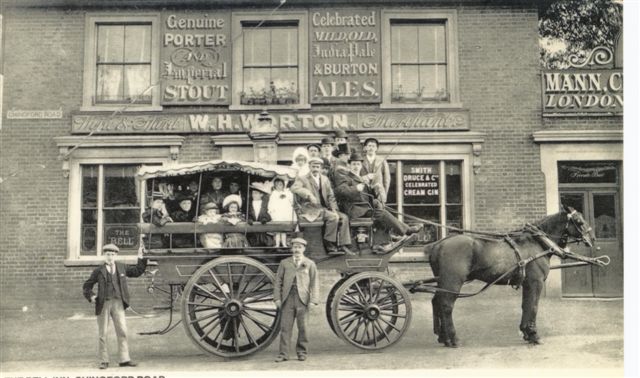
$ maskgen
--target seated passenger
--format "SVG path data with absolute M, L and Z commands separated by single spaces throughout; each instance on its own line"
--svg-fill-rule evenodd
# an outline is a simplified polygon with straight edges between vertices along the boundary
M 271 221 L 271 218 L 268 212 L 269 195 L 270 191 L 269 186 L 266 184 L 258 182 L 251 183 L 251 193 L 252 199 L 248 207 L 248 223 L 251 224 L 258 222 L 265 224 Z M 265 232 L 259 233 L 250 233 L 246 236 L 251 246 L 273 246 L 273 238 Z
M 360 153 L 355 153 L 350 156 L 349 162 L 350 170 L 346 171 L 340 170 L 336 175 L 336 195 L 344 211 L 352 218 L 369 217 L 373 218 L 375 226 L 383 229 L 392 231 L 403 238 L 420 231 L 421 227 L 409 226 L 400 221 L 388 211 L 384 207 L 384 206 L 379 200 L 375 198 L 371 189 L 360 175 L 363 158 Z
M 176 201 L 178 204 L 178 209 L 171 213 L 171 217 L 174 222 L 194 222 L 195 214 L 192 208 L 192 199 L 179 192 L 176 196 Z M 172 234 L 172 247 L 181 248 L 195 247 L 194 234 Z
M 168 223 L 173 221 L 169 215 L 164 202 L 163 198 L 153 198 L 150 209 L 146 210 L 142 215 L 143 221 L 161 227 Z M 153 233 L 149 236 L 145 236 L 143 239 L 146 246 L 150 249 L 167 248 L 169 244 L 168 235 L 161 233 Z
M 337 187 L 335 178 L 336 172 L 341 170 L 345 172 L 349 172 L 349 157 L 351 154 L 351 150 L 347 144 L 339 144 L 333 152 L 334 160 L 330 169 L 329 170 L 329 174 L 328 176 L 334 188 Z
M 214 177 L 211 181 L 211 185 L 212 189 L 205 194 L 206 195 L 201 196 L 200 203 L 202 210 L 206 204 L 211 202 L 216 204 L 219 210 L 221 209 L 223 204 L 224 199 L 228 194 L 222 188 L 223 183 L 221 177 Z
M 217 204 L 210 202 L 204 205 L 204 214 L 200 215 L 197 220 L 199 224 L 215 224 L 219 223 L 221 219 L 221 215 L 219 214 Z M 221 248 L 223 243 L 223 235 L 220 233 L 204 233 L 200 235 L 200 242 L 204 248 Z
M 222 217 L 222 222 L 227 224 L 234 225 L 234 226 L 245 222 L 243 214 L 241 214 L 239 210 L 242 203 L 241 197 L 237 195 L 228 195 L 223 202 L 223 208 L 226 210 Z M 249 246 L 249 245 L 244 233 L 238 232 L 240 233 L 226 233 L 224 236 L 224 240 L 223 247 L 230 248 L 244 248 Z
M 268 211 L 272 221 L 285 222 L 296 222 L 297 218 L 293 207 L 294 203 L 293 195 L 289 189 L 285 185 L 284 181 L 279 178 L 274 178 L 274 188 L 269 197 L 268 204 Z M 288 247 L 287 242 L 287 232 L 279 232 L 275 234 L 275 247 Z
M 187 186 L 183 189 L 182 193 L 186 196 L 190 198 L 191 198 L 194 203 L 197 201 L 197 198 L 199 190 L 199 186 L 197 181 L 193 180 L 191 180 Z
M 323 163 L 322 159 L 318 158 L 312 158 L 309 165 L 310 173 L 304 176 L 298 176 L 290 190 L 296 195 L 299 206 L 299 217 L 309 222 L 320 220 L 324 221 L 324 231 L 323 240 L 325 248 L 328 254 L 332 255 L 341 254 L 353 254 L 348 247 L 351 243 L 349 220 L 346 215 L 338 211 L 338 207 L 334 193 L 330 182 L 328 178 L 320 174 Z

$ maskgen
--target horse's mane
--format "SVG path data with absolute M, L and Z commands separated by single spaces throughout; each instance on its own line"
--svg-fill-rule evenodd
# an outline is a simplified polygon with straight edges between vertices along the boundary
M 552 214 L 546 216 L 540 220 L 536 221 L 534 224 L 539 227 L 543 226 L 549 222 L 549 221 L 553 220 L 558 217 L 562 216 L 566 216 L 566 214 L 564 211 L 560 211 L 560 212 Z

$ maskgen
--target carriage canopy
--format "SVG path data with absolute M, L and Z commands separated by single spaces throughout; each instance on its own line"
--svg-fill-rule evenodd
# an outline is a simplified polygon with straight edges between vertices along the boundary
M 254 162 L 234 160 L 209 160 L 209 161 L 189 163 L 177 164 L 166 167 L 150 166 L 143 166 L 138 170 L 137 177 L 140 181 L 155 178 L 161 178 L 174 177 L 207 172 L 236 171 L 242 172 L 267 178 L 273 178 L 278 177 L 285 180 L 293 180 L 296 176 L 296 170 L 287 166 Z

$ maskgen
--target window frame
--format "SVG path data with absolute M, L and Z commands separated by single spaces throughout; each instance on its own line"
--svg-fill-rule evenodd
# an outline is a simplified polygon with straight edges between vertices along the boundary
M 234 12 L 232 15 L 232 25 L 231 29 L 232 41 L 232 66 L 231 91 L 231 103 L 229 106 L 229 110 L 282 109 L 310 109 L 309 96 L 309 82 L 308 67 L 309 63 L 308 50 L 308 13 L 301 11 L 282 11 L 275 14 L 269 15 L 262 12 Z M 240 101 L 240 93 L 243 89 L 244 75 L 243 71 L 244 45 L 244 38 L 242 38 L 243 28 L 242 22 L 297 22 L 298 26 L 298 90 L 300 95 L 298 104 L 243 105 Z
M 420 12 L 414 10 L 382 10 L 381 50 L 388 53 L 382 55 L 382 101 L 380 105 L 381 109 L 433 108 L 463 108 L 460 100 L 458 54 L 457 21 L 457 11 L 453 9 L 440 9 L 436 11 L 428 11 Z M 447 84 L 449 91 L 449 100 L 440 102 L 420 102 L 412 103 L 408 102 L 398 103 L 393 103 L 391 97 L 392 93 L 391 36 L 391 25 L 394 20 L 411 21 L 425 21 L 430 22 L 444 20 L 445 24 L 447 64 Z
M 112 111 L 116 110 L 127 111 L 157 111 L 162 110 L 160 102 L 159 66 L 160 46 L 160 16 L 156 14 L 136 14 L 128 16 L 116 15 L 102 15 L 88 14 L 85 19 L 84 63 L 83 84 L 83 97 L 81 111 Z M 97 104 L 93 102 L 97 87 L 96 77 L 97 73 L 97 36 L 98 24 L 109 24 L 122 25 L 151 23 L 151 52 L 150 59 L 151 63 L 150 76 L 152 85 L 151 94 L 152 98 L 151 103 L 139 104 L 121 104 L 105 103 Z

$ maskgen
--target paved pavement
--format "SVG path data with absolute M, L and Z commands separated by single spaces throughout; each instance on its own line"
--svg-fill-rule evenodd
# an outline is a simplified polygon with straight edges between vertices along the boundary
M 623 366 L 623 301 L 541 299 L 538 319 L 539 333 L 543 339 L 544 345 L 530 346 L 523 341 L 518 330 L 520 314 L 520 293 L 505 287 L 495 287 L 488 292 L 473 298 L 459 300 L 453 315 L 462 346 L 456 350 L 441 347 L 432 333 L 430 294 L 412 294 L 413 318 L 410 329 L 398 344 L 381 352 L 365 352 L 348 345 L 333 334 L 324 317 L 324 304 L 315 308 L 311 317 L 311 354 L 306 362 L 291 361 L 279 364 L 272 362 L 277 353 L 277 342 L 255 355 L 239 359 L 227 360 L 205 354 L 188 339 L 181 325 L 169 334 L 162 336 L 141 336 L 136 333 L 163 327 L 167 320 L 166 314 L 151 318 L 132 316 L 128 318 L 131 352 L 134 359 L 141 363 L 138 368 L 111 368 L 106 371 L 97 371 L 95 358 L 97 329 L 95 318 L 87 314 L 60 314 L 45 316 L 41 314 L 3 312 L 0 322 L 0 377 L 25 377 L 27 373 L 42 372 L 50 377 L 69 371 L 81 371 L 83 376 L 107 375 L 112 376 L 160 376 L 171 377 L 179 371 L 205 374 L 212 371 L 260 371 L 283 372 L 301 370 L 426 369 L 442 369 L 455 372 L 483 372 L 487 369 L 518 369 L 519 373 L 553 369 L 568 373 L 586 369 L 591 373 L 602 373 L 608 376 L 612 371 L 621 374 Z M 115 352 L 115 335 L 111 332 L 110 349 Z

